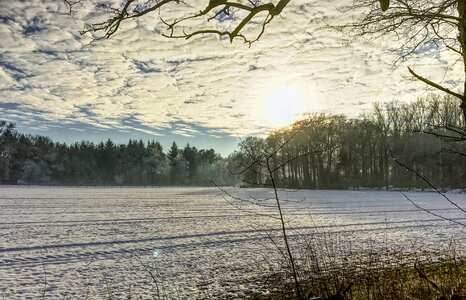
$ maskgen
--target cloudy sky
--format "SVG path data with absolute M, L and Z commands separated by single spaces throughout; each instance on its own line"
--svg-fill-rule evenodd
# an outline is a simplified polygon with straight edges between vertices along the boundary
M 181 144 L 189 143 L 201 147 L 214 148 L 224 154 L 231 152 L 238 142 L 238 136 L 262 134 L 282 124 L 276 120 L 277 111 L 270 108 L 272 104 L 282 112 L 290 106 L 300 107 L 292 113 L 319 112 L 344 113 L 354 117 L 371 108 L 372 103 L 394 100 L 408 101 L 427 92 L 424 84 L 403 79 L 407 74 L 406 65 L 412 66 L 421 73 L 428 71 L 430 79 L 455 83 L 461 73 L 454 70 L 445 76 L 449 58 L 437 53 L 426 53 L 394 68 L 396 42 L 359 40 L 350 44 L 338 33 L 322 29 L 325 23 L 342 24 L 355 17 L 338 9 L 346 1 L 336 0 L 293 0 L 281 16 L 273 21 L 260 41 L 250 48 L 238 40 L 232 44 L 215 36 L 201 36 L 187 41 L 162 38 L 159 33 L 164 29 L 156 14 L 122 24 L 121 30 L 110 39 L 91 43 L 91 36 L 80 36 L 84 21 L 94 16 L 92 4 L 80 7 L 74 19 L 65 14 L 66 8 L 59 0 L 31 0 L 27 1 L 0 1 L 0 118 L 15 122 L 20 131 L 51 136 L 54 140 L 69 142 L 84 140 L 100 141 L 109 137 L 118 142 L 126 142 L 129 138 L 156 139 L 166 145 L 174 140 Z M 172 15 L 193 11 L 188 7 L 164 10 L 160 13 L 169 20 Z

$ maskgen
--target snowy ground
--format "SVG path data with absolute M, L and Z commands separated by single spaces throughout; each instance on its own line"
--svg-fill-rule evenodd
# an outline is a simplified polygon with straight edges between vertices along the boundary
M 247 292 L 259 289 L 256 278 L 264 274 L 265 266 L 273 262 L 277 252 L 271 238 L 280 244 L 279 221 L 267 215 L 278 216 L 272 202 L 259 200 L 273 196 L 270 190 L 227 189 L 228 193 L 248 200 L 240 203 L 226 196 L 230 203 L 218 195 L 223 193 L 216 189 L 200 188 L 86 188 L 0 187 L 0 299 L 78 299 L 127 299 L 130 294 L 135 299 L 151 299 L 160 295 L 162 299 L 201 299 L 240 298 Z M 418 209 L 397 191 L 288 191 L 282 193 L 290 235 L 295 241 L 311 236 L 328 232 L 351 241 L 356 248 L 383 244 L 399 247 L 424 249 L 454 240 L 460 246 L 466 239 L 466 231 L 464 227 L 445 221 Z M 445 217 L 466 223 L 466 214 L 461 212 L 438 194 L 425 192 L 411 192 L 406 195 L 419 205 Z M 466 194 L 452 193 L 447 196 L 460 206 L 466 209 Z M 248 203 L 257 201 L 261 202 L 261 208 Z

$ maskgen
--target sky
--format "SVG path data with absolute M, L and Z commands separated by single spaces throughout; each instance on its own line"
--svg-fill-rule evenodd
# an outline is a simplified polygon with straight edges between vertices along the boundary
M 413 100 L 429 92 L 425 84 L 407 79 L 406 65 L 436 81 L 451 84 L 454 90 L 460 78 L 459 66 L 452 66 L 448 54 L 427 48 L 408 61 L 395 65 L 398 41 L 390 38 L 372 41 L 359 39 L 350 43 L 342 34 L 323 28 L 325 24 L 346 24 L 356 16 L 350 12 L 342 12 L 341 7 L 353 3 L 348 0 L 293 0 L 269 26 L 260 41 L 250 47 L 239 41 L 233 43 L 213 35 L 196 37 L 189 40 L 166 39 L 159 34 L 165 30 L 156 13 L 124 24 L 119 32 L 107 40 L 93 41 L 91 36 L 79 34 L 85 21 L 95 17 L 91 1 L 80 7 L 73 18 L 65 14 L 66 8 L 61 1 L 31 0 L 27 1 L 0 1 L 0 118 L 16 123 L 18 131 L 49 136 L 55 140 L 69 143 L 83 140 L 100 141 L 109 138 L 119 143 L 132 139 L 159 140 L 167 147 L 173 140 L 182 145 L 189 143 L 200 148 L 213 148 L 224 155 L 233 151 L 240 138 L 247 135 L 261 135 L 292 120 L 279 118 L 287 114 L 300 115 L 310 112 L 342 113 L 355 117 L 371 108 L 374 102 Z M 177 7 L 159 12 L 166 20 L 193 10 L 189 7 Z M 195 28 L 198 24 L 188 24 Z

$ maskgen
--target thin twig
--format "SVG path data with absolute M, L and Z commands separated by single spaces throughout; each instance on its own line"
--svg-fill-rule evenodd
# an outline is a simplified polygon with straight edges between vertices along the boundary
M 43 269 L 44 275 L 44 286 L 42 296 L 42 300 L 45 300 L 46 291 L 47 287 L 47 277 L 46 270 L 44 262 L 42 262 Z
M 437 217 L 442 219 L 459 225 L 466 226 L 466 224 L 455 220 L 450 218 L 448 218 L 439 214 L 435 213 L 430 210 L 423 207 L 422 207 L 410 199 L 406 194 L 401 191 L 400 192 L 405 198 L 407 200 L 411 203 L 417 208 L 430 214 Z
M 445 199 L 452 205 L 464 213 L 466 213 L 466 210 L 461 207 L 450 199 L 435 186 L 427 179 L 422 175 L 418 172 L 400 161 L 395 157 L 391 151 L 390 150 L 390 154 L 393 159 L 396 163 L 404 168 L 414 174 L 425 182 L 440 195 Z

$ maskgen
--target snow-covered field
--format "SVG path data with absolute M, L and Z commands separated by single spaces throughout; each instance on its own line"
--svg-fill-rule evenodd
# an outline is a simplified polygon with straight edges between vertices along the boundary
M 135 299 L 152 299 L 158 295 L 168 299 L 201 299 L 240 298 L 247 292 L 259 289 L 256 278 L 263 275 L 278 254 L 271 240 L 274 236 L 277 243 L 281 244 L 279 221 L 267 215 L 278 216 L 272 202 L 258 199 L 272 197 L 271 190 L 226 189 L 230 193 L 248 201 L 238 202 L 225 195 L 229 202 L 219 195 L 223 193 L 213 188 L 94 188 L 0 187 L 0 299 L 58 299 L 127 299 L 130 294 Z M 298 241 L 311 234 L 328 232 L 350 240 L 357 247 L 382 244 L 400 247 L 435 247 L 454 238 L 460 248 L 466 237 L 466 228 L 438 218 L 418 209 L 399 192 L 391 191 L 285 191 L 281 193 L 291 238 Z M 454 207 L 438 194 L 427 192 L 410 192 L 406 195 L 419 205 L 445 217 L 466 223 L 466 215 Z M 466 194 L 452 193 L 447 196 L 460 206 L 466 209 Z M 261 203 L 260 207 L 249 204 L 257 201 Z

